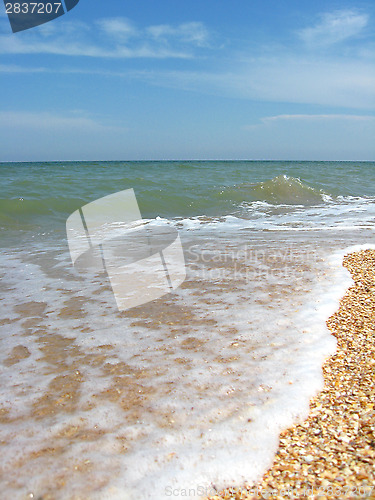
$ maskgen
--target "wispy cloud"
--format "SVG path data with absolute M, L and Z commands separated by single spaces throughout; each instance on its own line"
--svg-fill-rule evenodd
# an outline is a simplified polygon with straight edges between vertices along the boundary
M 97 24 L 102 32 L 110 36 L 114 39 L 119 42 L 123 42 L 135 37 L 139 37 L 140 33 L 139 31 L 131 21 L 125 18 L 105 18 L 97 21 L 96 25 Z
M 337 43 L 353 37 L 359 35 L 367 25 L 370 17 L 366 14 L 358 12 L 354 10 L 340 10 L 321 15 L 320 21 L 314 26 L 303 29 L 298 32 L 301 39 L 309 45 L 318 46 L 328 45 Z
M 311 122 L 328 121 L 326 120 L 333 121 L 342 120 L 354 122 L 375 122 L 375 116 L 367 115 L 334 114 L 281 114 L 283 115 L 278 115 L 261 118 L 261 122 L 265 124 L 273 122 L 288 121 Z
M 115 159 L 126 157 L 126 147 L 124 146 L 129 140 L 130 129 L 125 126 L 113 126 L 101 118 L 87 115 L 83 111 L 60 112 L 37 112 L 3 111 L 0 114 L 0 133 L 4 146 L 0 152 L 2 161 L 57 160 L 79 160 L 108 158 Z M 19 146 L 21 137 L 22 147 Z
M 199 47 L 207 46 L 209 39 L 209 32 L 202 22 L 190 22 L 188 23 L 184 23 L 177 26 L 161 25 L 150 26 L 147 31 L 154 39 L 161 40 L 168 40 L 169 38 L 173 38 L 181 41 L 181 42 L 195 45 Z
M 333 114 L 282 114 L 262 118 L 255 124 L 242 126 L 238 132 L 240 136 L 246 138 L 246 143 L 251 145 L 253 153 L 258 155 L 266 150 L 269 158 L 277 158 L 323 160 L 373 160 L 375 152 L 375 144 L 373 140 L 375 127 L 375 116 L 367 115 Z
M 72 56 L 76 57 L 81 56 L 96 58 L 107 58 L 111 59 L 128 58 L 188 58 L 193 56 L 191 54 L 182 50 L 180 51 L 162 47 L 154 47 L 147 45 L 141 45 L 137 47 L 130 47 L 121 45 L 114 48 L 99 46 L 99 45 L 76 41 L 62 43 L 58 38 L 53 41 L 45 41 L 35 40 L 31 41 L 24 39 L 10 39 L 6 36 L 0 37 L 0 53 L 15 54 L 49 54 L 65 56 Z
M 67 22 L 61 27 L 56 23 L 49 23 L 36 31 L 20 33 L 17 37 L 11 34 L 0 34 L 0 53 L 7 54 L 50 54 L 70 56 L 80 56 L 104 58 L 191 58 L 194 54 L 194 49 L 207 46 L 209 35 L 207 28 L 200 22 L 185 23 L 180 25 L 163 25 L 140 28 L 136 26 L 128 18 L 102 18 L 93 25 L 77 22 Z
M 244 99 L 291 103 L 335 106 L 349 108 L 375 109 L 375 66 L 364 61 L 350 59 L 346 60 L 308 58 L 304 55 L 291 55 L 280 52 L 279 57 L 253 59 L 246 61 L 236 61 L 236 67 L 221 71 L 149 71 L 131 75 L 148 81 L 151 84 L 211 94 Z
M 110 131 L 125 132 L 128 130 L 124 127 L 116 127 L 106 125 L 92 118 L 75 113 L 67 114 L 55 114 L 47 112 L 29 112 L 7 111 L 0 111 L 0 127 L 5 125 L 7 129 L 15 128 L 16 129 L 27 129 L 48 131 L 48 133 L 68 130 L 75 131 L 95 132 L 100 133 L 104 131 Z
M 315 126 L 319 126 L 319 124 L 332 124 L 336 123 L 353 125 L 354 126 L 361 123 L 371 125 L 375 125 L 375 116 L 371 115 L 333 114 L 285 114 L 262 117 L 258 123 L 250 125 L 245 125 L 242 129 L 249 131 L 254 131 L 264 126 L 284 124 L 293 124 L 293 126 L 304 125 L 310 124 Z
M 94 70 L 90 65 L 75 64 L 73 57 L 68 60 L 69 67 L 60 65 L 56 70 L 49 67 L 28 68 L 11 65 L 0 65 L 0 73 L 43 72 L 76 73 L 134 80 L 141 80 L 151 85 L 232 98 L 285 103 L 308 104 L 343 108 L 375 110 L 375 69 L 372 46 L 365 37 L 349 54 L 344 55 L 340 52 L 307 50 L 304 44 L 298 43 L 293 48 L 281 44 L 255 51 L 229 48 L 217 51 L 212 50 L 212 34 L 204 24 L 197 22 L 172 25 L 164 24 L 140 27 L 125 17 L 99 19 L 94 25 L 79 23 L 50 23 L 24 36 L 0 36 L 0 53 L 40 53 L 113 59 L 120 58 L 190 58 L 189 65 L 185 64 L 183 69 L 172 61 L 168 65 L 156 66 L 144 65 L 122 71 L 117 65 L 101 68 L 97 63 Z M 341 10 L 322 15 L 319 23 L 298 33 L 306 41 L 318 43 L 318 39 L 331 43 L 362 33 L 368 34 L 369 15 L 352 10 Z M 208 56 L 203 67 L 196 63 L 196 54 Z
M 6 73 L 10 74 L 19 73 L 41 73 L 48 72 L 48 68 L 38 67 L 25 67 L 17 65 L 8 65 L 0 64 L 0 73 Z
M 157 69 L 126 70 L 78 67 L 70 66 L 57 69 L 42 67 L 23 67 L 16 65 L 0 65 L 0 73 L 29 73 L 52 72 L 64 74 L 76 74 L 101 76 L 132 81 L 138 80 L 154 86 L 240 99 L 288 103 L 307 104 L 354 109 L 365 109 L 373 111 L 375 107 L 375 66 L 364 60 L 342 59 L 344 60 L 308 58 L 302 55 L 295 56 L 280 53 L 278 57 L 236 62 L 236 68 L 231 67 L 227 70 L 221 68 L 202 71 Z M 280 115 L 286 120 L 289 115 Z M 303 119 L 304 115 L 299 115 L 299 119 Z

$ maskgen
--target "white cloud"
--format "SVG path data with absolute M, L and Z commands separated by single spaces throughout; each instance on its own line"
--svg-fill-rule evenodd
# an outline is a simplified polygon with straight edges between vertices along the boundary
M 202 23 L 196 22 L 192 22 L 190 23 L 186 23 L 179 26 L 179 33 L 182 40 L 186 42 L 195 44 L 199 46 L 204 46 L 208 43 L 209 35 L 208 31 Z
M 108 35 L 109 35 L 118 41 L 124 41 L 135 36 L 139 35 L 138 31 L 131 21 L 125 18 L 106 18 L 97 21 L 97 24 L 102 31 Z
M 307 104 L 354 109 L 375 110 L 375 66 L 366 60 L 342 59 L 344 60 L 311 58 L 281 54 L 277 57 L 236 62 L 236 68 L 225 71 L 215 70 L 207 71 L 169 70 L 133 70 L 121 71 L 113 69 L 62 68 L 59 72 L 67 74 L 100 75 L 108 77 L 143 81 L 151 85 L 197 92 L 209 95 L 217 95 L 231 98 L 302 104 Z M 0 72 L 33 72 L 32 68 L 24 69 L 17 66 L 0 66 Z M 51 72 L 50 68 L 35 68 L 39 72 Z M 301 120 L 305 115 L 299 115 Z
M 207 46 L 209 38 L 209 33 L 206 27 L 200 22 L 191 22 L 187 23 L 184 23 L 177 26 L 165 25 L 158 25 L 147 27 L 147 32 L 155 39 L 161 39 L 165 40 L 170 37 L 174 38 L 186 43 L 190 43 L 197 46 Z
M 279 115 L 266 117 L 262 118 L 261 122 L 266 124 L 267 123 L 285 121 L 300 121 L 306 122 L 310 121 L 314 122 L 331 120 L 330 121 L 342 120 L 356 122 L 367 122 L 371 121 L 375 123 L 375 116 L 367 115 L 361 115 L 339 114 L 285 114 Z
M 129 47 L 125 45 L 108 46 L 101 46 L 97 44 L 79 40 L 66 42 L 59 38 L 52 40 L 33 40 L 17 38 L 13 38 L 6 36 L 0 36 L 0 53 L 13 54 L 50 54 L 66 56 L 81 56 L 99 58 L 108 58 L 112 59 L 121 58 L 188 58 L 192 56 L 189 53 L 182 50 L 176 50 L 163 47 L 157 47 L 145 44 Z
M 273 102 L 308 104 L 344 108 L 375 109 L 375 71 L 373 47 L 362 41 L 349 56 L 317 53 L 306 50 L 300 43 L 292 49 L 287 49 L 281 45 L 274 47 L 272 52 L 264 47 L 251 55 L 242 53 L 227 53 L 225 58 L 220 52 L 212 53 L 216 58 L 205 59 L 206 69 L 159 69 L 152 72 L 148 67 L 138 70 L 121 71 L 116 68 L 111 68 L 91 70 L 81 64 L 74 67 L 74 60 L 70 60 L 71 67 L 55 70 L 61 73 L 78 73 L 110 76 L 114 78 L 139 79 L 153 85 L 233 98 Z M 202 23 L 194 22 L 177 25 L 166 24 L 154 25 L 142 28 L 136 26 L 126 18 L 104 18 L 97 22 L 98 30 L 84 23 L 47 23 L 54 27 L 46 31 L 31 30 L 23 36 L 0 36 L 0 52 L 18 54 L 40 53 L 113 59 L 118 58 L 190 58 L 194 63 L 194 55 L 200 48 L 209 44 L 211 35 Z M 324 40 L 342 39 L 365 28 L 369 16 L 351 11 L 341 11 L 323 16 L 322 21 L 314 27 L 301 31 L 301 36 L 312 41 L 320 37 Z M 0 65 L 0 73 L 22 72 L 21 67 Z M 50 72 L 52 68 L 36 68 L 35 72 Z M 35 71 L 29 67 L 24 72 Z
M 323 14 L 319 23 L 312 27 L 309 27 L 299 31 L 299 36 L 309 45 L 320 46 L 334 44 L 355 36 L 359 35 L 368 24 L 369 16 L 353 10 L 342 10 Z
M 16 128 L 17 129 L 24 129 L 41 130 L 51 132 L 56 132 L 64 130 L 71 130 L 90 132 L 117 131 L 125 132 L 126 128 L 107 126 L 86 116 L 64 115 L 54 114 L 47 112 L 28 112 L 0 111 L 0 126 L 4 126 L 8 129 Z
M 52 160 L 119 159 L 123 156 L 118 152 L 122 152 L 131 131 L 125 127 L 108 125 L 99 120 L 78 112 L 63 113 L 3 111 L 0 115 L 0 134 L 2 138 L 3 147 L 0 153 L 2 161 L 43 161 Z M 116 159 L 116 153 L 120 154 Z
M 38 37 L 17 37 L 4 35 L 0 37 L 0 52 L 4 54 L 37 54 L 41 53 L 48 54 L 76 56 L 81 55 L 95 57 L 104 57 L 108 56 L 108 52 L 96 46 L 76 41 L 72 41 L 61 43 L 61 39 L 47 40 L 41 39 Z
M 133 70 L 103 69 L 99 67 L 92 69 L 71 66 L 56 70 L 44 67 L 28 68 L 15 65 L 0 65 L 0 73 L 11 73 L 54 72 L 68 74 L 94 75 L 142 81 L 154 86 L 184 90 L 239 99 L 316 105 L 354 109 L 375 110 L 375 65 L 366 60 L 315 58 L 280 54 L 278 58 L 266 59 L 256 59 L 245 62 L 236 61 L 236 68 L 200 71 L 188 70 Z M 143 48 L 145 56 L 149 49 Z M 159 57 L 163 53 L 160 48 Z
M 236 68 L 225 71 L 185 71 L 145 72 L 139 73 L 138 77 L 147 81 L 151 84 L 222 96 L 262 101 L 335 106 L 347 108 L 375 109 L 375 66 L 364 61 L 309 58 L 305 56 L 293 56 L 280 53 L 278 57 L 236 62 Z
M 16 73 L 41 73 L 47 72 L 49 71 L 45 68 L 41 67 L 33 67 L 27 68 L 29 67 L 23 67 L 16 65 L 6 65 L 0 64 L 0 73 L 7 73 L 11 74 Z
M 193 49 L 206 46 L 208 38 L 208 31 L 203 24 L 198 22 L 181 24 L 174 26 L 170 25 L 152 26 L 141 29 L 133 25 L 127 18 L 102 18 L 96 22 L 97 29 L 90 25 L 79 22 L 68 22 L 61 25 L 57 23 L 50 23 L 35 30 L 24 32 L 17 35 L 7 34 L 0 35 L 0 53 L 7 54 L 50 54 L 70 56 L 81 56 L 103 58 L 193 58 Z

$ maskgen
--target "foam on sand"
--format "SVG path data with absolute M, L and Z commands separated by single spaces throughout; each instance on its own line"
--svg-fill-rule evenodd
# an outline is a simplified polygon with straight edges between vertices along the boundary
M 47 494 L 58 480 L 65 482 L 61 498 L 86 493 L 91 498 L 165 499 L 170 487 L 200 492 L 198 488 L 225 487 L 259 479 L 277 451 L 279 431 L 307 417 L 309 400 L 322 388 L 321 366 L 325 358 L 334 352 L 335 343 L 325 326 L 325 320 L 337 305 L 337 301 L 348 281 L 347 275 L 332 262 L 322 263 L 320 271 L 313 266 L 301 275 L 301 266 L 291 263 L 286 275 L 267 274 L 267 270 L 286 270 L 277 249 L 257 249 L 265 282 L 250 280 L 248 275 L 233 274 L 233 239 L 227 260 L 222 250 L 218 255 L 215 241 L 205 247 L 206 252 L 188 260 L 188 280 L 175 296 L 125 313 L 118 313 L 109 289 L 102 289 L 94 279 L 80 283 L 57 271 L 59 279 L 31 262 L 22 269 L 23 281 L 17 278 L 20 267 L 15 256 L 8 259 L 9 273 L 4 279 L 8 292 L 4 310 L 9 311 L 6 335 L 2 335 L 3 386 L 8 388 L 3 402 L 4 460 L 8 476 L 3 491 Z M 219 281 L 204 279 L 213 267 L 222 272 Z M 27 357 L 17 356 L 20 346 L 27 349 Z M 38 302 L 33 301 L 35 287 L 41 291 Z M 23 287 L 22 296 L 16 287 Z

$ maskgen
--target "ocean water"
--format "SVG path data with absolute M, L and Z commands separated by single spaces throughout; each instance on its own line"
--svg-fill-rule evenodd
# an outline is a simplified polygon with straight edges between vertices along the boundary
M 375 163 L 329 162 L 188 162 L 0 163 L 1 183 L 0 208 L 1 243 L 0 348 L 0 471 L 0 489 L 5 499 L 130 499 L 201 498 L 219 489 L 255 482 L 272 463 L 281 430 L 307 417 L 310 398 L 322 388 L 322 362 L 335 351 L 335 341 L 324 324 L 352 280 L 341 264 L 343 255 L 359 246 L 375 244 Z M 145 224 L 168 225 L 179 233 L 186 263 L 186 279 L 178 289 L 151 302 L 119 312 L 107 275 L 98 268 L 80 272 L 72 266 L 66 235 L 66 219 L 83 205 L 105 196 L 133 188 Z

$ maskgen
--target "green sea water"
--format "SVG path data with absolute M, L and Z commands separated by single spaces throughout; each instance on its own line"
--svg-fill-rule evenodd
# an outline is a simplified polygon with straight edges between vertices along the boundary
M 50 227 L 57 221 L 61 222 L 74 210 L 83 204 L 111 193 L 131 188 L 135 190 L 143 217 L 149 218 L 158 216 L 165 217 L 220 216 L 229 214 L 246 216 L 246 210 L 242 210 L 242 204 L 250 204 L 255 201 L 264 201 L 273 204 L 294 204 L 309 205 L 323 201 L 321 195 L 325 194 L 335 200 L 338 196 L 375 197 L 375 162 L 296 162 L 226 161 L 190 162 L 114 162 L 26 163 L 0 163 L 1 183 L 0 215 L 2 227 L 11 228 L 13 224 L 21 228 L 29 224 L 38 225 L 38 221 L 42 221 Z M 300 182 L 285 182 L 283 176 L 300 180 Z

